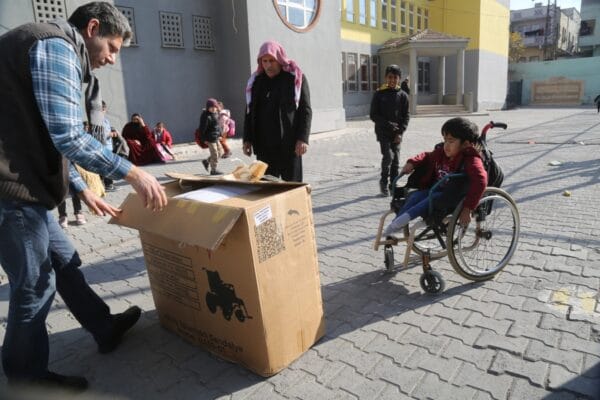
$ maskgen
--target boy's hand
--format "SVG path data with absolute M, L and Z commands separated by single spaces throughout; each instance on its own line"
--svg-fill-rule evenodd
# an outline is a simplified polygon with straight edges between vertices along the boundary
M 400 134 L 396 134 L 396 136 L 394 138 L 394 143 L 396 144 L 400 144 L 402 141 L 402 136 Z
M 459 223 L 464 227 L 465 227 L 470 223 L 471 219 L 471 211 L 468 207 L 464 207 L 461 212 L 459 216 Z
M 414 169 L 414 168 L 413 164 L 407 162 L 402 168 L 401 173 L 404 174 L 410 174 Z

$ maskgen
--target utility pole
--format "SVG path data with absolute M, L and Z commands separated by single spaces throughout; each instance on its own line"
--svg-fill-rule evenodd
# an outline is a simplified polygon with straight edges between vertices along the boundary
M 549 19 L 550 13 L 549 15 L 550 5 L 550 0 L 547 0 L 547 9 L 545 23 L 544 35 L 543 50 L 543 61 L 546 61 L 547 49 L 548 38 L 548 34 L 550 23 Z

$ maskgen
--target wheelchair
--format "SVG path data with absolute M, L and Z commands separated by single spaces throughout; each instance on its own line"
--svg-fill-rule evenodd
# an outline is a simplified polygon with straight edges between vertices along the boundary
M 222 307 L 222 314 L 225 319 L 229 321 L 234 314 L 240 323 L 252 318 L 247 312 L 244 301 L 236 295 L 235 290 L 233 285 L 228 283 L 223 282 L 219 275 L 218 271 L 214 271 L 206 270 L 210 290 L 206 295 L 206 304 L 212 314 L 216 313 L 218 307 Z
M 387 217 L 391 215 L 393 219 L 405 200 L 416 187 L 416 180 L 410 175 L 405 185 L 399 187 L 400 175 L 393 183 L 391 209 L 381 216 L 373 250 L 378 250 L 381 245 L 384 249 L 384 263 L 386 270 L 391 271 L 394 267 L 394 247 L 402 242 L 406 242 L 403 266 L 407 268 L 411 251 L 422 258 L 423 273 L 420 278 L 420 286 L 426 293 L 441 293 L 445 287 L 444 279 L 440 273 L 432 269 L 430 261 L 447 256 L 453 269 L 461 276 L 472 281 L 483 281 L 491 279 L 507 265 L 516 251 L 520 232 L 520 218 L 517 206 L 513 198 L 505 191 L 497 187 L 487 187 L 472 214 L 472 219 L 468 226 L 463 226 L 458 222 L 464 199 L 460 199 L 456 207 L 435 207 L 431 194 L 441 185 L 466 178 L 465 173 L 454 173 L 446 176 L 430 189 L 428 216 L 404 227 L 401 237 L 391 236 L 381 238 Z M 487 131 L 492 128 L 507 128 L 507 124 L 490 121 L 482 130 L 479 141 L 484 159 L 484 165 L 490 165 L 491 153 L 487 147 L 486 138 Z

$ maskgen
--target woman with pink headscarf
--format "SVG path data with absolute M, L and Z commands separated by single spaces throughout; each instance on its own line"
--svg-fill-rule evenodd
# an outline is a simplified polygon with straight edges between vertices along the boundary
M 257 59 L 258 66 L 255 72 L 249 78 L 246 90 L 247 111 L 245 118 L 243 139 L 244 153 L 249 156 L 254 152 L 258 159 L 268 164 L 267 174 L 279 177 L 286 181 L 302 181 L 302 155 L 307 152 L 312 116 L 308 83 L 306 78 L 295 62 L 287 58 L 284 50 L 278 42 L 268 41 L 261 46 Z

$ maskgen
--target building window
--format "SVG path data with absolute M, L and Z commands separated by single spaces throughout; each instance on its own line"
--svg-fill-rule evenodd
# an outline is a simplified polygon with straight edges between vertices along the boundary
M 357 91 L 357 55 L 354 53 L 347 53 L 347 91 Z
M 341 65 L 342 85 L 342 91 L 345 92 L 347 91 L 346 80 L 346 53 L 342 51 L 341 56 Z
M 414 5 L 409 3 L 409 35 L 413 35 L 414 33 L 414 26 L 415 28 L 414 21 Z
M 182 14 L 178 13 L 160 11 L 159 13 L 161 32 L 162 47 L 173 48 L 184 48 L 182 28 Z
M 375 55 L 371 57 L 371 90 L 375 92 L 378 88 L 379 84 L 379 57 Z
M 525 62 L 527 61 L 526 57 L 522 57 L 524 56 L 520 57 L 519 56 L 518 62 Z
M 418 93 L 430 93 L 430 61 L 418 61 Z
M 417 9 L 417 32 L 421 32 L 422 28 L 422 10 L 419 6 Z
M 377 25 L 377 1 L 375 0 L 370 0 L 369 12 L 370 14 L 370 26 L 375 28 Z
M 211 23 L 211 18 L 209 17 L 193 15 L 194 46 L 194 49 L 201 50 L 214 50 L 213 37 Z
M 360 91 L 369 91 L 370 84 L 369 75 L 369 65 L 370 57 L 369 55 L 361 54 L 360 57 L 360 72 L 359 76 L 360 80 Z
M 540 61 L 539 60 L 539 56 L 531 56 L 530 58 L 529 56 L 529 61 L 532 62 Z
M 49 21 L 58 18 L 67 19 L 65 8 L 63 0 L 33 0 L 33 5 L 35 22 L 40 23 Z
M 366 23 L 366 0 L 359 0 L 359 23 L 363 25 L 367 24 Z
M 132 31 L 132 36 L 130 40 L 130 46 L 137 46 L 138 44 L 137 35 L 135 27 L 135 22 L 134 9 L 130 7 L 116 6 L 119 10 L 127 19 L 129 23 L 130 27 Z
M 346 0 L 346 21 L 349 22 L 354 22 L 354 0 Z
M 407 29 L 406 28 L 406 1 L 400 1 L 400 24 L 401 30 L 400 28 L 401 33 L 406 34 Z
M 579 35 L 581 36 L 585 36 L 594 35 L 595 25 L 596 20 L 591 19 L 593 20 L 582 20 L 580 24 L 580 31 Z
M 316 23 L 320 14 L 321 4 L 320 0 L 273 0 L 276 9 L 280 17 L 285 24 L 294 31 L 303 32 L 310 30 Z
M 397 15 L 396 11 L 397 9 L 396 4 L 396 0 L 391 0 L 390 3 L 390 23 L 391 31 L 393 32 L 397 32 Z
M 425 9 L 424 12 L 424 17 L 423 21 L 424 29 L 428 29 L 429 27 L 429 13 L 428 9 Z
M 388 1 L 390 0 L 382 0 L 381 3 L 381 13 L 382 29 L 387 30 L 388 28 Z

